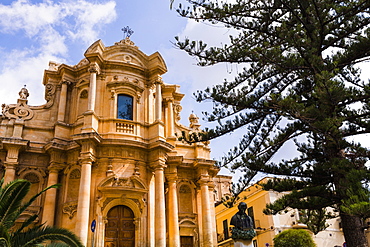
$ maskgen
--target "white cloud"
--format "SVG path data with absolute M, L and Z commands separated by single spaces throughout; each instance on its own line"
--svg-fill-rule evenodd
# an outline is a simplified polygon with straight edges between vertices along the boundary
M 19 0 L 14 2 L 10 5 L 0 5 L 0 29 L 4 32 L 14 32 L 20 30 L 25 31 L 28 36 L 32 36 L 36 35 L 46 26 L 57 22 L 61 17 L 61 11 L 58 5 L 53 3 L 49 1 L 37 4 L 33 4 L 26 0 Z
M 12 33 L 19 30 L 23 31 L 30 37 L 40 34 L 44 29 L 48 29 L 50 25 L 56 28 L 61 27 L 67 30 L 64 32 L 75 39 L 80 39 L 84 42 L 90 43 L 95 40 L 102 26 L 114 20 L 117 17 L 115 9 L 116 4 L 113 0 L 105 3 L 92 3 L 86 0 L 55 2 L 49 0 L 37 4 L 33 4 L 29 1 L 25 0 L 18 0 L 9 5 L 0 5 L 0 31 Z
M 69 35 L 74 39 L 82 40 L 86 44 L 90 44 L 97 39 L 99 33 L 104 25 L 109 23 L 113 21 L 116 17 L 115 6 L 115 2 L 112 1 L 105 4 L 98 5 L 90 3 L 81 0 L 76 2 L 65 5 L 66 9 L 76 15 L 76 28 L 69 31 Z
M 70 52 L 71 44 L 65 43 L 69 40 L 73 40 L 80 44 L 89 45 L 97 39 L 104 26 L 116 19 L 115 1 L 106 1 L 102 3 L 98 3 L 97 1 L 91 2 L 87 0 L 74 0 L 56 1 L 46 0 L 40 3 L 33 3 L 27 0 L 18 0 L 9 5 L 4 5 L 0 4 L 0 32 L 16 38 L 24 36 L 29 37 L 29 44 L 25 43 L 25 46 L 10 51 L 5 47 L 10 40 L 0 42 L 0 50 L 2 61 L 0 64 L 0 103 L 15 103 L 18 96 L 18 92 L 25 84 L 30 91 L 29 104 L 34 105 L 44 104 L 43 94 L 44 90 L 41 82 L 42 80 L 43 72 L 48 66 L 49 61 L 65 62 Z

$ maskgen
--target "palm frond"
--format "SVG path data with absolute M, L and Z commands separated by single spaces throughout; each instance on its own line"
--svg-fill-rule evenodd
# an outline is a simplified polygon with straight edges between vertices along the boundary
M 24 203 L 20 209 L 21 213 L 25 211 L 38 197 L 48 190 L 52 188 L 59 188 L 60 186 L 60 184 L 54 184 L 56 185 L 52 185 L 44 189 L 32 197 L 29 201 Z
M 30 182 L 28 181 L 19 179 L 11 182 L 5 186 L 0 196 L 0 223 L 9 228 L 11 227 L 22 212 L 19 210 L 21 206 L 23 200 L 27 195 L 30 189 Z
M 45 241 L 51 240 L 60 241 L 64 242 L 67 246 L 76 247 L 83 247 L 82 243 L 79 240 L 77 236 L 70 231 L 66 229 L 48 226 L 44 227 L 38 228 L 32 228 L 13 236 L 12 242 L 12 246 L 32 247 Z

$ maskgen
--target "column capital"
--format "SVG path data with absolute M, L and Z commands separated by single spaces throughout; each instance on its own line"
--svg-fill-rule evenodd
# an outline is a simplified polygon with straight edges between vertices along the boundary
M 161 76 L 160 75 L 156 75 L 151 81 L 152 84 L 157 84 L 155 85 L 159 84 L 162 85 L 163 84 L 163 80 Z
M 176 183 L 178 179 L 178 178 L 177 174 L 166 174 L 166 176 L 165 176 L 168 182 L 172 183 Z
M 88 164 L 92 165 L 92 164 L 94 161 L 95 160 L 91 157 L 81 157 L 79 158 L 79 162 L 82 166 L 84 164 Z
M 59 82 L 59 85 L 67 85 L 68 86 L 73 84 L 74 83 L 68 80 L 63 80 Z
M 165 103 L 173 103 L 174 102 L 174 98 L 172 97 L 164 97 L 163 100 Z
M 18 162 L 14 162 L 4 161 L 3 164 L 4 165 L 6 169 L 16 169 L 19 163 Z
M 60 172 L 63 168 L 63 164 L 54 162 L 51 162 L 47 169 L 50 175 L 50 173 L 59 173 L 59 170 Z
M 208 187 L 210 191 L 214 191 L 215 187 L 216 187 L 215 183 L 211 180 L 208 182 Z
M 91 74 L 92 73 L 100 74 L 100 68 L 98 64 L 96 63 L 91 63 L 88 70 Z
M 157 170 L 163 170 L 168 166 L 163 162 L 153 162 L 150 166 L 154 171 Z
M 197 181 L 199 185 L 204 186 L 202 185 L 207 185 L 207 187 L 210 182 L 210 176 L 208 175 L 203 175 L 199 177 L 198 181 Z

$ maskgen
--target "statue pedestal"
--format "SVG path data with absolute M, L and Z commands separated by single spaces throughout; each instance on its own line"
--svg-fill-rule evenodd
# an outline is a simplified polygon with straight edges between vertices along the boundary
M 252 240 L 238 240 L 234 241 L 234 247 L 253 247 L 253 243 Z

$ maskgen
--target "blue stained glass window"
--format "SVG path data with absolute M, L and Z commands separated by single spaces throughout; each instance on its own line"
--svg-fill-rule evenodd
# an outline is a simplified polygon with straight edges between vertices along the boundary
M 133 97 L 129 96 L 130 95 L 119 94 L 118 97 L 118 103 L 117 107 L 118 111 L 117 116 L 119 119 L 132 120 L 133 120 Z

